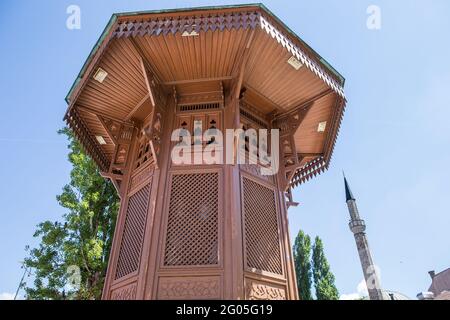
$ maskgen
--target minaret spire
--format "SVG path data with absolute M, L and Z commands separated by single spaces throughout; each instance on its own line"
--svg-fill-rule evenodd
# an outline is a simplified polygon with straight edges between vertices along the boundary
M 346 197 L 346 201 L 352 200 L 356 200 L 355 199 L 352 193 L 347 180 L 345 176 L 345 173 L 344 176 L 345 189 Z
M 365 231 L 366 227 L 364 220 L 360 218 L 355 198 L 352 193 L 344 173 L 344 180 L 346 197 L 346 201 L 350 215 L 350 220 L 349 225 L 350 229 L 354 235 L 363 271 L 369 294 L 370 300 L 383 300 L 383 297 L 379 279 L 372 257 Z

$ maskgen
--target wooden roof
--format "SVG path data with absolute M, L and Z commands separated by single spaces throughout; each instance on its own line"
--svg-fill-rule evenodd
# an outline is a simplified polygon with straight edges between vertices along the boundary
M 264 115 L 275 115 L 289 112 L 309 102 L 315 103 L 294 135 L 297 152 L 303 154 L 304 168 L 297 173 L 293 180 L 293 185 L 302 182 L 326 168 L 329 163 L 345 105 L 343 77 L 290 30 L 264 6 L 260 4 L 210 7 L 114 14 L 87 60 L 66 98 L 69 105 L 66 120 L 74 128 L 87 150 L 103 170 L 107 169 L 114 149 L 113 141 L 107 139 L 107 145 L 99 145 L 93 137 L 100 135 L 107 137 L 101 117 L 121 122 L 133 120 L 141 121 L 146 116 L 150 103 L 145 77 L 142 71 L 142 60 L 149 61 L 152 73 L 165 91 L 170 92 L 174 86 L 178 95 L 187 99 L 200 88 L 212 95 L 223 88 L 230 89 L 234 80 L 243 74 L 242 85 L 246 88 L 245 101 L 254 106 Z M 108 72 L 108 76 L 102 84 L 94 80 L 92 75 L 99 67 Z M 304 65 L 297 71 L 286 62 L 293 56 Z M 326 132 L 317 132 L 318 123 L 327 121 Z M 244 54 L 247 60 L 243 64 Z

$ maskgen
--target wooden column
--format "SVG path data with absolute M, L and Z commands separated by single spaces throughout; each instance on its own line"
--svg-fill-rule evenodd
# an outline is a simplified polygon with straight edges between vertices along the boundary
M 244 299 L 243 255 L 242 213 L 240 204 L 241 204 L 240 176 L 239 165 L 235 164 L 224 164 L 225 187 L 225 191 L 224 195 L 225 199 L 225 235 L 224 240 L 225 251 L 224 290 L 226 299 Z M 239 101 L 232 91 L 226 98 L 224 114 L 224 127 L 227 129 L 238 129 L 240 124 L 239 105 Z M 235 153 L 237 148 L 234 148 Z

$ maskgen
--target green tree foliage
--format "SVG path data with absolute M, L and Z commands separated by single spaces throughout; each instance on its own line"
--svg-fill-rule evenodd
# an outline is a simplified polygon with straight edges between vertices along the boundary
M 293 251 L 294 260 L 295 264 L 295 268 L 297 279 L 297 284 L 299 296 L 301 300 L 313 300 L 311 289 L 312 284 L 311 257 L 311 241 L 310 237 L 301 230 L 300 230 L 295 240 Z
M 323 245 L 322 240 L 318 237 L 316 237 L 314 243 L 312 251 L 313 272 L 313 276 L 316 296 L 318 300 L 339 300 L 339 294 L 334 282 L 335 282 L 335 278 L 330 269 L 329 264 L 324 254 Z
M 69 160 L 73 167 L 70 174 L 70 183 L 64 186 L 61 194 L 57 196 L 57 201 L 66 211 L 61 222 L 46 221 L 39 224 L 33 237 L 40 239 L 39 245 L 31 250 L 27 248 L 29 255 L 24 262 L 24 266 L 29 270 L 33 283 L 30 287 L 26 283 L 22 284 L 28 299 L 100 299 L 108 261 L 119 203 L 116 191 L 111 182 L 101 177 L 98 169 L 93 160 L 85 154 L 79 143 L 68 129 L 63 129 L 59 133 L 67 136 L 69 140 Z

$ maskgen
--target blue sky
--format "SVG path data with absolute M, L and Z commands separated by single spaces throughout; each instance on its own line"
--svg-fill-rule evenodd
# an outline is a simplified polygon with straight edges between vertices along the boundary
M 348 214 L 344 198 L 342 174 L 344 168 L 354 193 L 362 216 L 366 221 L 369 240 L 375 260 L 381 271 L 381 283 L 384 288 L 402 292 L 413 298 L 420 291 L 426 290 L 430 282 L 427 271 L 434 269 L 440 271 L 450 266 L 450 248 L 448 235 L 450 224 L 448 200 L 450 188 L 450 127 L 448 123 L 450 116 L 450 44 L 448 37 L 450 30 L 450 3 L 446 1 L 405 0 L 287 1 L 264 1 L 263 3 L 346 77 L 346 93 L 349 101 L 330 170 L 321 176 L 296 189 L 293 195 L 302 205 L 289 211 L 291 237 L 301 228 L 312 236 L 319 235 L 322 239 L 341 294 L 353 294 L 363 277 L 353 237 L 348 228 Z M 0 1 L 0 37 L 2 41 L 0 53 L 0 164 L 1 168 L 0 201 L 0 297 L 6 297 L 15 291 L 21 276 L 20 261 L 25 257 L 24 246 L 36 244 L 32 237 L 36 224 L 47 219 L 58 219 L 63 213 L 55 198 L 69 178 L 70 167 L 67 158 L 66 141 L 55 132 L 64 125 L 62 120 L 66 107 L 64 98 L 77 74 L 112 13 L 127 11 L 238 3 L 234 1 L 119 1 L 50 0 L 46 1 Z M 66 9 L 71 3 L 81 7 L 81 30 L 67 30 L 66 25 Z M 367 7 L 372 4 L 381 7 L 381 30 L 370 30 L 366 27 Z

